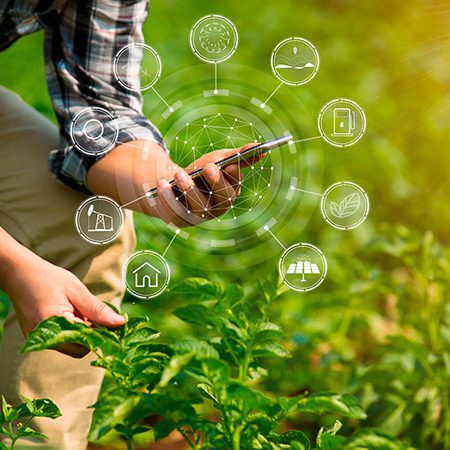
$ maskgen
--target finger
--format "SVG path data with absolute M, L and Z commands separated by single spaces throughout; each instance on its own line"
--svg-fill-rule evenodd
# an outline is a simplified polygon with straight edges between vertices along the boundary
M 232 185 L 221 170 L 214 164 L 208 164 L 203 171 L 203 177 L 210 187 L 211 191 L 210 192 L 213 205 L 212 213 L 216 216 L 223 214 L 230 206 L 235 199 L 237 194 L 238 184 Z
M 219 161 L 230 157 L 243 152 L 243 151 L 256 146 L 257 143 L 253 142 L 238 148 L 228 149 L 222 149 L 209 152 L 204 155 L 192 163 L 185 169 L 188 173 L 194 170 L 206 167 L 206 165 L 213 163 L 217 163 Z M 261 159 L 261 155 L 258 155 L 255 160 Z
M 223 169 L 223 173 L 235 190 L 239 189 L 241 186 L 243 181 L 244 175 L 242 171 L 242 167 L 241 164 L 233 164 L 228 166 Z
M 210 205 L 205 195 L 199 190 L 195 184 L 193 179 L 184 171 L 181 171 L 176 173 L 174 178 L 178 187 L 185 197 L 187 204 L 187 214 L 195 214 L 203 218 L 210 216 L 209 209 Z
M 187 213 L 188 210 L 179 197 L 174 194 L 172 187 L 167 180 L 162 179 L 158 183 L 158 198 L 160 203 L 159 207 L 160 211 L 160 217 L 167 223 L 172 223 L 179 227 L 183 227 L 195 225 L 203 221 L 196 215 Z
M 99 300 L 86 289 L 85 292 L 80 293 L 81 295 L 69 299 L 75 308 L 90 321 L 106 327 L 115 327 L 123 325 L 125 322 L 125 318 L 117 313 L 106 304 Z

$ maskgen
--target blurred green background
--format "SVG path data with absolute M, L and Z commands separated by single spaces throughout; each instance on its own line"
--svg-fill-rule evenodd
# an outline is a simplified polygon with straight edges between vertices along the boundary
M 301 196 L 297 212 L 288 219 L 294 232 L 280 231 L 280 237 L 289 245 L 295 239 L 318 244 L 329 258 L 329 276 L 318 290 L 304 295 L 291 293 L 275 308 L 274 317 L 287 329 L 289 346 L 296 356 L 285 363 L 271 366 L 268 391 L 291 393 L 307 389 L 327 389 L 356 393 L 370 411 L 367 424 L 401 437 L 421 449 L 450 448 L 450 354 L 449 258 L 450 181 L 449 122 L 450 112 L 449 3 L 444 1 L 394 0 L 387 2 L 348 0 L 309 1 L 168 0 L 152 2 L 145 28 L 145 41 L 158 50 L 165 65 L 160 85 L 162 95 L 183 97 L 184 85 L 192 84 L 192 73 L 208 77 L 212 68 L 196 59 L 188 46 L 189 29 L 198 18 L 211 12 L 228 16 L 239 30 L 240 46 L 230 62 L 219 66 L 219 83 L 227 88 L 227 80 L 245 76 L 244 65 L 256 70 L 246 82 L 258 92 L 271 92 L 279 82 L 271 75 L 270 54 L 277 43 L 289 36 L 301 36 L 316 44 L 322 63 L 315 79 L 301 88 L 282 87 L 273 99 L 295 118 L 298 103 L 311 114 L 305 133 L 312 133 L 319 109 L 332 98 L 345 97 L 353 99 L 365 109 L 368 125 L 365 137 L 355 146 L 342 150 L 318 143 L 302 146 L 317 155 L 315 166 L 308 169 L 319 189 L 346 178 L 364 186 L 372 202 L 368 222 L 350 233 L 332 229 L 321 219 L 318 201 Z M 0 84 L 15 91 L 50 119 L 55 120 L 46 90 L 42 50 L 44 37 L 39 33 L 22 39 L 0 55 Z M 250 271 L 233 269 L 234 260 L 224 260 L 212 271 L 203 270 L 209 252 L 192 248 L 186 266 L 186 245 L 173 245 L 168 256 L 174 261 L 174 280 L 194 275 L 251 285 L 254 278 L 262 278 L 277 265 L 277 259 L 254 256 L 260 263 Z M 126 308 L 132 313 L 148 313 L 169 339 L 190 332 L 168 313 L 175 305 L 169 294 L 149 303 L 136 303 L 128 297 Z M 164 251 L 157 233 L 163 226 L 141 216 L 136 220 L 140 247 Z M 164 128 L 157 97 L 145 95 L 145 109 L 149 117 Z M 266 240 L 271 255 L 280 251 L 275 242 Z M 163 82 L 179 72 L 176 86 Z M 8 302 L 3 295 L 0 312 L 4 317 Z M 358 427 L 350 422 L 346 430 Z

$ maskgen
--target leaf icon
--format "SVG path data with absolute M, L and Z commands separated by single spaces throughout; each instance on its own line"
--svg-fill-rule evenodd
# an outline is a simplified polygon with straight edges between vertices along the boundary
M 330 203 L 330 210 L 333 215 L 338 218 L 345 218 L 350 216 L 354 214 L 358 209 L 360 205 L 360 196 L 358 193 L 354 193 L 348 195 L 339 203 L 332 201 Z

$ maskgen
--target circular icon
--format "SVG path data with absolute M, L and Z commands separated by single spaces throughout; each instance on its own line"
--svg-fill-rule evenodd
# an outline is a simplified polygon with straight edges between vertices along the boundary
M 78 208 L 75 215 L 75 222 L 76 228 L 80 236 L 89 243 L 100 245 L 108 243 L 114 240 L 120 232 L 122 228 L 124 219 L 122 210 L 118 204 L 113 200 L 107 197 L 101 196 L 89 197 Z
M 101 155 L 112 149 L 116 144 L 119 132 L 118 127 L 114 118 L 108 111 L 100 107 L 88 107 L 79 112 L 71 122 L 70 133 L 71 139 L 73 143 L 81 152 L 91 156 Z
M 148 45 L 140 43 L 133 43 L 122 48 L 115 56 L 113 66 L 113 72 L 116 79 L 120 85 L 126 89 L 134 91 L 143 91 L 152 87 L 160 78 L 162 70 L 162 62 L 157 52 Z
M 345 181 L 331 185 L 324 193 L 321 200 L 321 212 L 324 218 L 329 224 L 335 228 L 343 230 L 347 230 L 355 228 L 365 221 L 368 215 L 370 206 L 368 197 L 366 193 L 361 187 L 354 183 Z
M 302 38 L 295 37 L 291 37 L 278 44 L 272 53 L 271 62 L 272 69 L 275 75 L 282 83 L 293 86 L 297 86 L 302 85 L 312 80 L 319 70 L 319 55 L 317 49 L 308 41 Z
M 136 253 L 131 256 L 124 265 L 123 274 L 123 280 L 129 292 L 135 296 L 142 299 L 148 299 L 156 297 L 162 293 L 168 286 L 170 279 L 170 268 L 164 257 L 157 253 L 152 251 L 145 250 Z
M 318 125 L 320 133 L 324 140 L 330 144 L 337 147 L 346 147 L 354 144 L 360 140 L 364 134 L 366 129 L 366 119 L 364 111 L 358 104 L 351 100 L 347 99 L 335 99 L 326 104 L 320 112 L 318 120 Z
M 234 25 L 228 18 L 216 14 L 212 14 L 202 18 L 196 22 L 191 30 L 190 37 L 190 44 L 193 51 L 196 56 L 203 61 L 209 63 L 220 63 L 230 58 L 236 51 L 238 44 L 238 32 Z
M 327 264 L 325 256 L 320 249 L 311 244 L 306 243 L 292 244 L 292 246 L 285 250 L 279 261 L 279 273 L 284 283 L 290 288 L 296 291 L 303 292 L 312 290 L 319 286 L 325 278 L 327 271 Z

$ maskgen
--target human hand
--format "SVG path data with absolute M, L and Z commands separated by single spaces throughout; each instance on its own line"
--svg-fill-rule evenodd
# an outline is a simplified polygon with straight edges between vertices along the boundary
M 112 327 L 123 325 L 125 321 L 123 317 L 115 312 L 107 305 L 95 297 L 77 277 L 67 270 L 60 268 L 29 252 L 25 257 L 18 258 L 17 262 L 11 266 L 7 275 L 8 281 L 4 288 L 11 299 L 15 310 L 18 321 L 25 336 L 41 322 L 52 316 L 62 316 L 70 321 L 90 324 L 95 323 L 103 326 Z M 83 357 L 89 350 L 79 345 L 63 344 L 56 349 L 73 357 Z
M 252 160 L 229 165 L 222 169 L 216 166 L 216 162 L 243 151 L 255 145 L 253 142 L 237 149 L 226 149 L 209 152 L 192 163 L 183 170 L 176 171 L 174 175 L 176 186 L 175 191 L 166 179 L 161 179 L 157 184 L 158 196 L 156 203 L 156 207 L 159 216 L 166 222 L 181 227 L 195 225 L 224 214 L 233 203 L 240 193 L 243 180 L 242 169 L 252 164 L 263 156 L 256 157 Z M 188 173 L 203 168 L 203 176 L 194 180 L 190 177 Z

